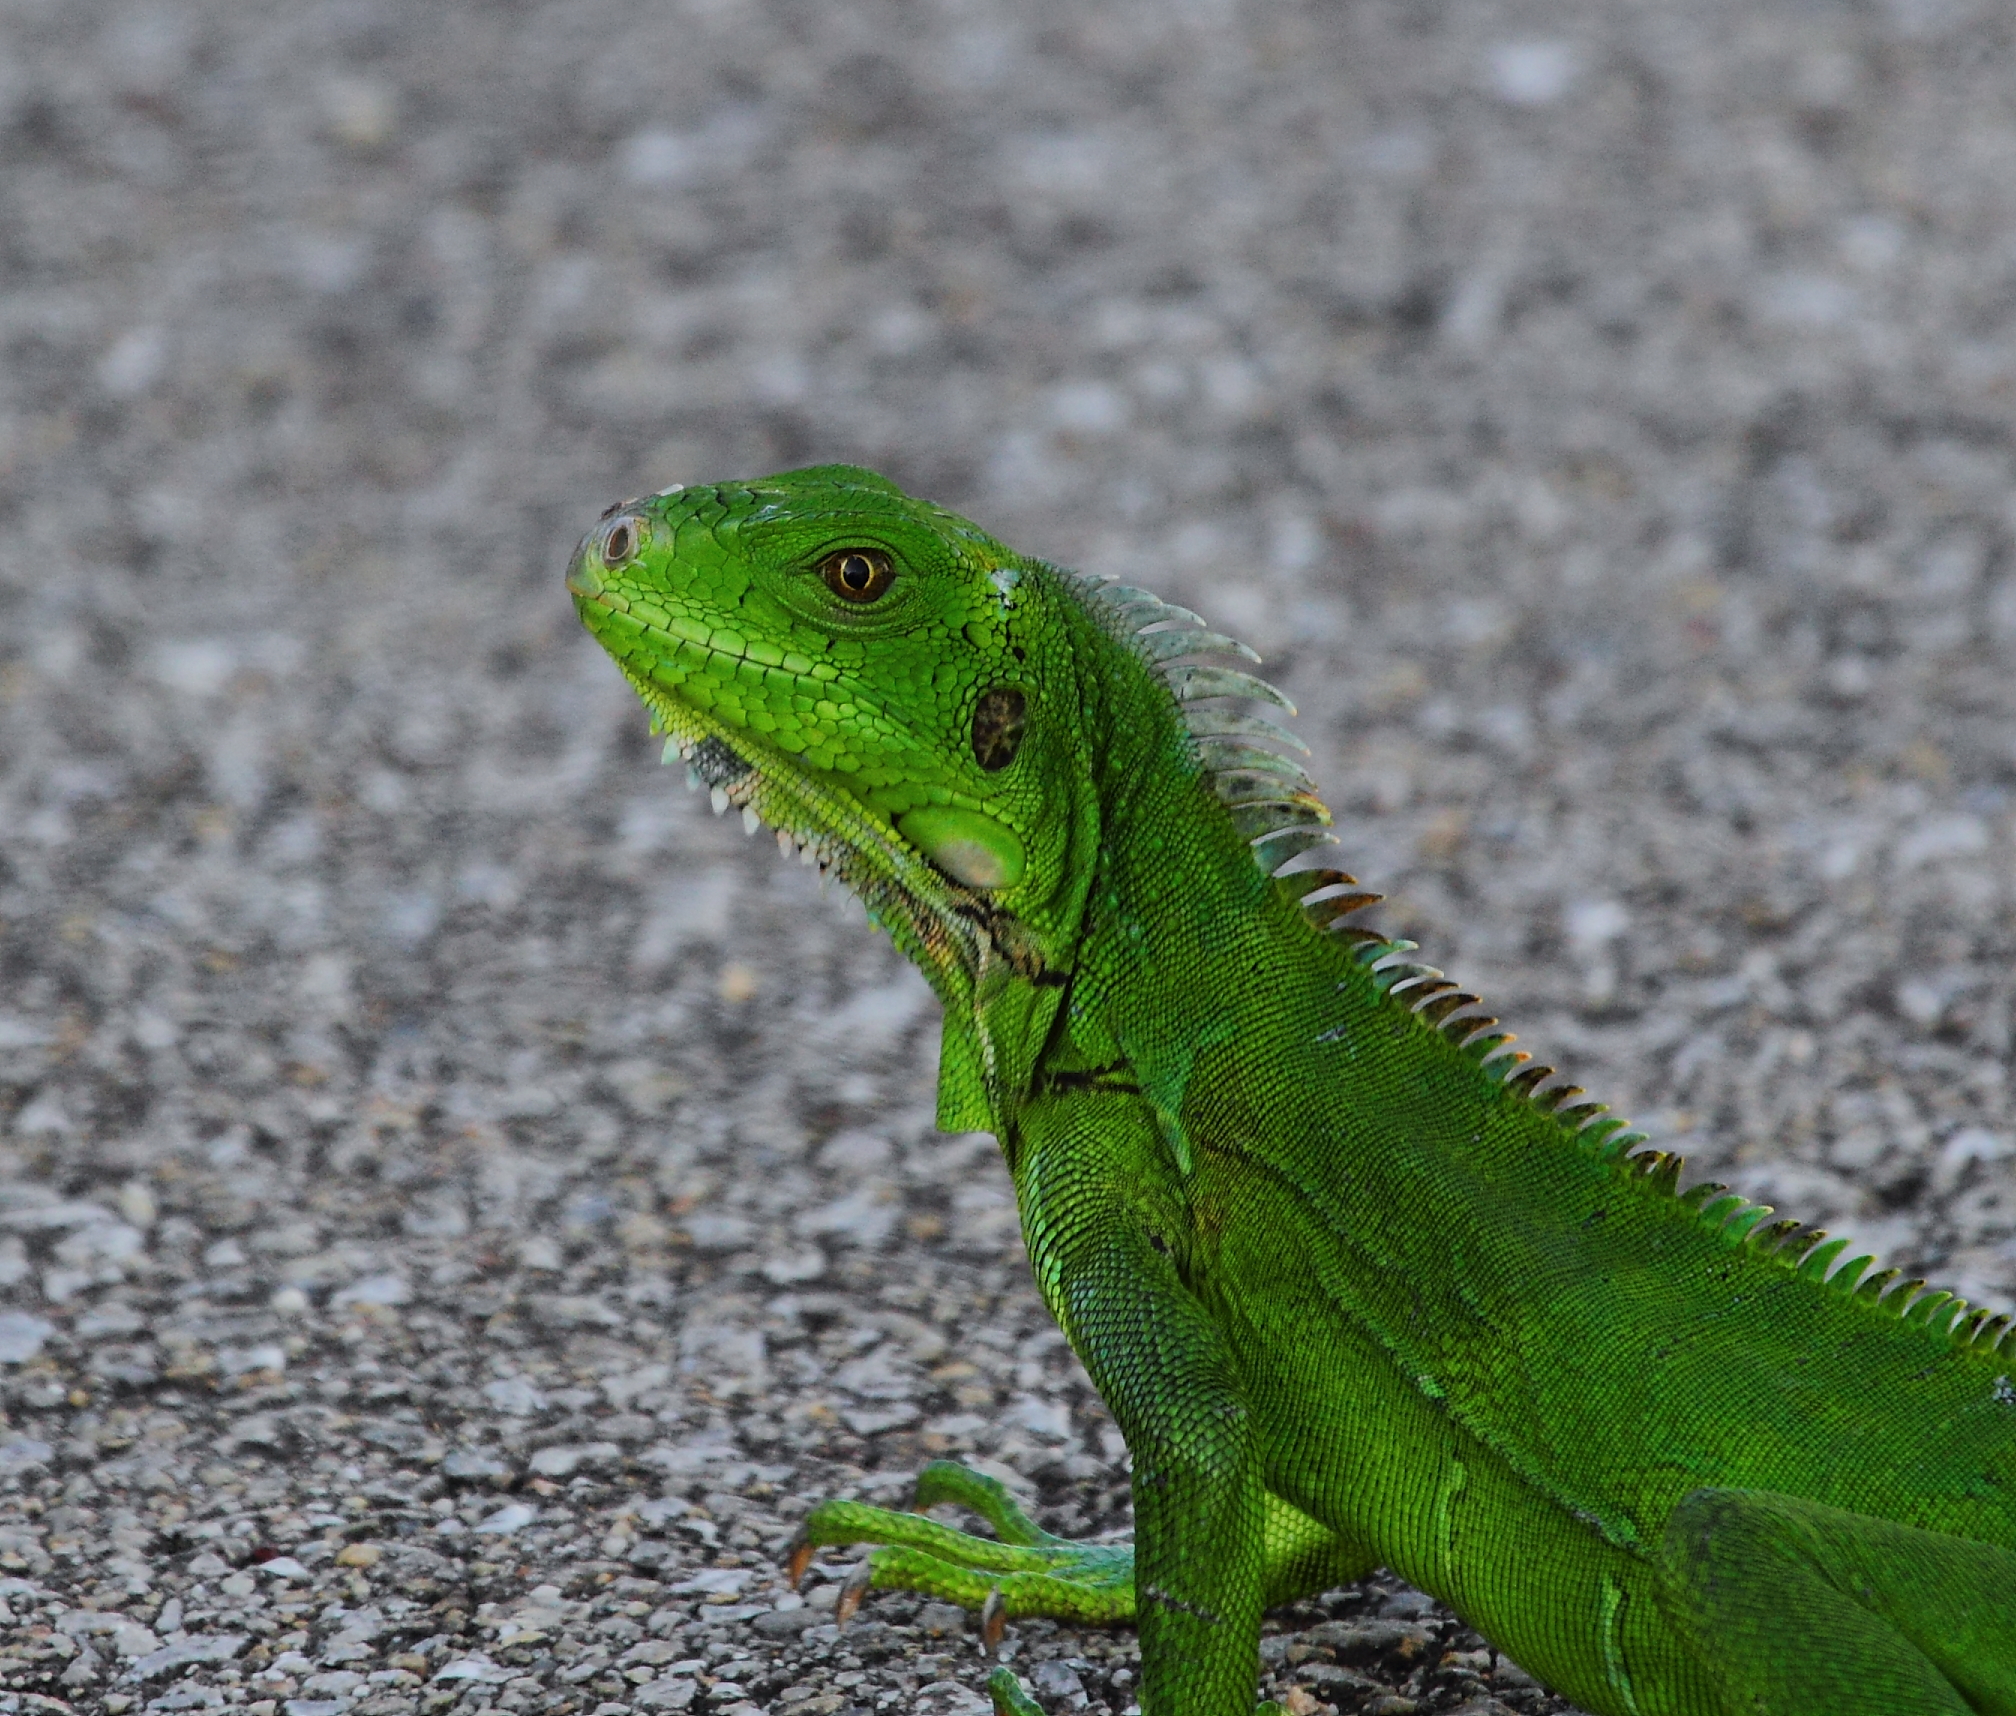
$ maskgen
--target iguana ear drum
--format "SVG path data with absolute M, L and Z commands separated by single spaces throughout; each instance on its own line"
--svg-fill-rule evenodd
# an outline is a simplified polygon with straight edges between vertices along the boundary
M 978 701 L 972 721 L 971 744 L 976 763 L 986 772 L 996 772 L 1010 765 L 1018 751 L 1025 728 L 1026 704 L 1023 692 L 1012 687 L 995 687 L 984 693 Z

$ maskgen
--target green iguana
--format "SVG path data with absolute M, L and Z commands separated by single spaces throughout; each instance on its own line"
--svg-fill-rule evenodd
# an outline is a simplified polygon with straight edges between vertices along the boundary
M 700 784 L 852 887 L 944 1004 L 938 1124 L 999 1138 L 1039 1288 L 1127 1439 L 1136 1527 L 1133 1545 L 1078 1546 L 1040 1531 L 984 1476 L 941 1462 L 926 1469 L 919 1502 L 965 1501 L 1000 1534 L 976 1538 L 920 1516 L 828 1501 L 807 1519 L 803 1544 L 877 1543 L 866 1579 L 1002 1614 L 1139 1625 L 1146 1716 L 1251 1716 L 1262 1610 L 1386 1566 L 1439 1599 L 1544 1683 L 1609 1716 L 2016 1714 L 2016 1339 L 2011 1322 L 1841 1254 L 1844 1243 L 1707 1184 L 1680 1190 L 1680 1162 L 1520 1053 L 1469 993 L 1348 917 L 1371 898 L 1340 872 L 1288 863 L 1331 837 L 1293 736 L 1250 708 L 1286 699 L 1230 662 L 1258 659 L 1186 610 L 1028 558 L 866 470 L 827 466 L 741 483 L 675 488 L 612 508 L 578 548 L 567 576 L 579 610 Z M 1001 1712 L 1038 1709 L 1004 1668 L 989 1684 Z

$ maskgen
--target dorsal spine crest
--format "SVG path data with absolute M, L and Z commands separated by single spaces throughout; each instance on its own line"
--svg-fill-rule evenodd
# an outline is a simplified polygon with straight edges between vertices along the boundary
M 1573 1085 L 1555 1082 L 1555 1069 L 1533 1063 L 1495 1019 L 1478 1013 L 1481 997 L 1461 989 L 1437 968 L 1405 959 L 1416 944 L 1346 921 L 1381 900 L 1339 869 L 1285 869 L 1306 851 L 1335 842 L 1330 814 L 1298 760 L 1309 748 L 1269 716 L 1225 708 L 1226 702 L 1269 705 L 1293 716 L 1294 706 L 1276 687 L 1253 674 L 1196 659 L 1221 655 L 1257 667 L 1261 657 L 1241 642 L 1209 628 L 1198 614 L 1137 588 L 1055 568 L 1103 629 L 1137 656 L 1169 691 L 1191 742 L 1202 781 L 1225 807 L 1263 874 L 1270 876 L 1313 928 L 1338 938 L 1360 966 L 1370 967 L 1375 994 L 1457 1048 L 1507 1094 L 1557 1122 L 1566 1145 L 1596 1159 L 1637 1191 L 1672 1203 L 1731 1248 L 1764 1259 L 1876 1313 L 1919 1324 L 1959 1348 L 1992 1357 L 2016 1355 L 2016 1317 L 1994 1315 L 1893 1268 L 1867 1274 L 1875 1259 L 1863 1255 L 1834 1268 L 1849 1243 L 1791 1217 L 1766 1224 L 1775 1211 L 1708 1181 L 1680 1191 L 1684 1156 L 1643 1146 L 1648 1136 Z

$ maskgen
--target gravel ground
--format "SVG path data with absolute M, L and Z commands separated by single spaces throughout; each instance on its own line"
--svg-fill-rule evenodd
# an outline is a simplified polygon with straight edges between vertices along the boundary
M 832 1492 L 899 1500 L 927 1456 L 976 1458 L 1072 1533 L 1125 1526 L 1121 1444 L 1032 1292 L 991 1143 L 932 1132 L 934 1005 L 856 910 L 683 794 L 563 597 L 561 558 L 603 503 L 645 488 L 844 456 L 879 466 L 1035 552 L 1147 582 L 1254 640 L 1298 699 L 1353 869 L 1393 894 L 1384 921 L 1494 998 L 1532 1046 L 1734 1183 L 2001 1307 L 2016 1301 L 2016 1105 L 2005 1076 L 2016 1006 L 2015 101 L 2011 13 L 1980 0 L 1527 5 L 1113 0 L 233 5 L 11 1 L 0 23 L 0 1712 L 240 1709 L 267 1715 L 977 1712 L 984 1663 L 957 1613 L 889 1596 L 836 1633 L 837 1561 L 788 1594 L 774 1557 L 807 1505 Z M 1382 1579 L 1279 1618 L 1264 1662 L 1299 1713 L 1565 1710 L 1422 1598 Z M 1017 1626 L 1009 1650 L 1053 1710 L 1126 1708 L 1137 1664 L 1130 1636 Z

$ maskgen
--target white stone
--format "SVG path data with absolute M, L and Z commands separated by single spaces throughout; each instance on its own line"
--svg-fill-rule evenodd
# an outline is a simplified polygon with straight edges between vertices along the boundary
M 29 1362 L 38 1356 L 48 1338 L 55 1332 L 54 1325 L 45 1319 L 24 1311 L 0 1311 L 0 1363 L 18 1364 Z
M 1489 74 L 1492 91 L 1501 99 L 1515 106 L 1537 107 L 1551 104 L 1567 94 L 1579 72 L 1578 56 L 1572 44 L 1562 40 L 1536 39 L 1500 43 L 1490 51 Z
M 476 1532 L 498 1535 L 510 1535 L 530 1524 L 537 1518 L 537 1509 L 522 1503 L 509 1503 L 488 1516 L 473 1528 Z

